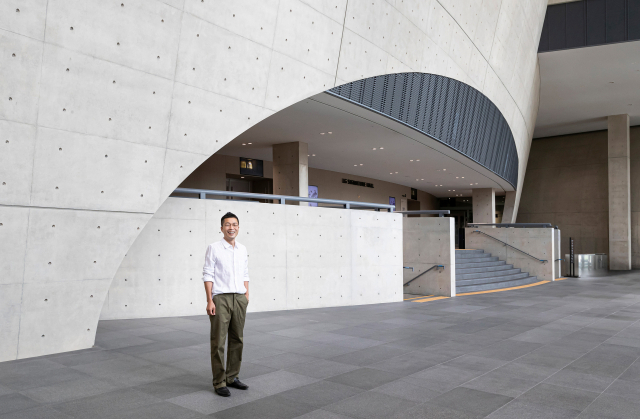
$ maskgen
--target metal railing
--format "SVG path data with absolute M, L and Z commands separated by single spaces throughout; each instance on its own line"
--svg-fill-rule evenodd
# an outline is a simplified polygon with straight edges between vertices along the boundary
M 393 213 L 395 206 L 393 205 L 362 202 L 302 197 L 267 194 L 261 194 L 242 192 L 238 192 L 210 190 L 183 188 L 176 188 L 174 193 L 198 194 L 199 199 L 205 199 L 209 196 L 219 196 L 269 200 L 279 200 L 280 204 L 284 204 L 288 201 L 301 202 L 309 202 L 322 204 L 337 205 L 347 209 L 354 209 L 358 208 L 373 209 L 377 211 L 385 209 Z
M 440 268 L 444 269 L 445 267 L 444 265 L 440 265 L 436 264 L 437 265 L 434 265 L 425 271 L 421 273 L 412 279 L 407 282 L 402 285 L 405 286 L 406 286 L 428 272 L 436 268 Z M 413 272 L 413 267 L 403 267 L 406 269 L 411 268 Z
M 474 232 L 479 233 L 480 233 L 501 243 L 530 257 L 544 263 L 549 261 L 547 260 L 540 259 L 522 250 L 515 247 L 488 234 L 478 230 L 474 230 Z
M 436 214 L 440 217 L 444 217 L 444 215 L 446 215 L 450 214 L 450 210 L 417 210 L 415 211 L 396 211 L 396 213 L 403 214 L 404 217 L 407 217 L 409 215 L 414 215 L 427 214 L 436 215 Z
M 470 223 L 466 226 L 474 228 L 489 226 L 494 226 L 497 228 L 552 228 L 553 226 L 549 223 Z

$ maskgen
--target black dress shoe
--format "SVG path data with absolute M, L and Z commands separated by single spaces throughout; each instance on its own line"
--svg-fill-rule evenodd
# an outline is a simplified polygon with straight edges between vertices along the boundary
M 231 394 L 228 388 L 226 387 L 215 388 L 216 395 L 217 394 L 223 397 L 229 397 Z
M 228 383 L 227 386 L 242 390 L 246 390 L 250 387 L 249 386 L 243 383 L 236 377 L 232 383 Z

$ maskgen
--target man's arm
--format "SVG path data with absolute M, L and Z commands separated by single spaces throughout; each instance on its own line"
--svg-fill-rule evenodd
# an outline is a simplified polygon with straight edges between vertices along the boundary
M 204 283 L 205 289 L 207 297 L 207 309 L 206 307 L 207 314 L 211 315 L 215 315 L 215 310 L 216 308 L 214 303 L 212 299 L 213 283 L 214 282 L 208 281 Z
M 215 259 L 213 250 L 210 245 L 207 249 L 205 257 L 205 261 L 203 269 L 203 278 L 207 301 L 207 305 L 206 310 L 207 314 L 211 315 L 215 315 L 215 305 L 212 300 L 213 286 Z
M 244 285 L 246 289 L 246 291 L 245 295 L 248 301 L 249 299 L 249 278 L 250 280 L 248 273 L 248 256 L 245 257 L 244 272 Z

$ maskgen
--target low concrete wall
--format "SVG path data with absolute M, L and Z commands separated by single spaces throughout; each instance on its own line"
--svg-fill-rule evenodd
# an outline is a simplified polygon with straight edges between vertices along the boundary
M 405 269 L 403 274 L 405 283 L 434 265 L 444 265 L 445 269 L 435 269 L 423 275 L 404 288 L 406 293 L 424 295 L 455 296 L 455 253 L 454 218 L 446 217 L 422 217 L 411 218 L 405 217 L 403 221 L 403 260 L 404 266 L 413 267 L 414 271 Z
M 467 249 L 481 249 L 518 268 L 541 280 L 553 281 L 556 277 L 555 266 L 553 262 L 555 254 L 554 228 L 500 228 L 483 227 L 479 228 L 465 228 L 465 245 Z M 540 259 L 547 260 L 547 262 L 541 262 L 480 233 L 474 231 L 481 231 L 497 239 Z
M 169 198 L 152 218 L 126 255 L 113 280 L 101 314 L 100 319 L 118 319 L 205 314 L 205 295 L 201 278 L 206 245 L 221 239 L 220 217 L 228 211 L 234 212 L 240 219 L 239 240 L 248 248 L 251 300 L 249 312 L 402 301 L 402 215 L 380 212 L 266 204 L 236 201 Z

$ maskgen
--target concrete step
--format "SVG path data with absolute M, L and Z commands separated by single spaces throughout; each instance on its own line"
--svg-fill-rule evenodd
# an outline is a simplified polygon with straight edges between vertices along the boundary
M 456 274 L 481 273 L 506 270 L 512 269 L 514 265 L 507 265 L 506 263 L 500 265 L 484 267 L 468 268 L 460 268 L 456 267 Z
M 455 252 L 457 256 L 457 254 L 476 253 L 482 253 L 485 251 L 482 249 L 456 249 Z
M 483 251 L 456 251 L 455 256 L 456 260 L 470 258 L 487 257 L 492 255 L 488 253 L 484 253 Z M 459 253 L 461 252 L 466 252 L 464 253 Z
M 484 262 L 495 261 L 499 260 L 498 257 L 492 256 L 489 254 L 484 254 L 487 256 L 471 258 L 466 258 L 460 259 L 456 258 L 456 265 L 460 264 L 464 264 L 480 262 Z
M 487 284 L 497 282 L 501 282 L 521 279 L 529 276 L 529 274 L 525 272 L 520 272 L 512 274 L 480 278 L 462 279 L 456 279 L 456 287 L 460 286 L 475 285 Z
M 512 275 L 521 273 L 521 270 L 517 268 L 507 268 L 507 269 L 476 273 L 461 273 L 459 274 L 456 270 L 456 281 L 462 280 L 475 279 L 487 278 L 498 277 L 502 277 L 508 275 Z
M 456 286 L 456 293 L 459 294 L 470 292 L 484 291 L 491 290 L 514 287 L 518 286 L 527 285 L 533 283 L 538 282 L 537 277 L 533 276 L 528 276 L 528 277 L 516 280 L 511 280 L 499 282 L 495 282 L 487 284 L 481 284 L 462 286 Z
M 456 270 L 461 269 L 474 268 L 478 268 L 494 266 L 504 265 L 507 263 L 506 262 L 498 260 L 492 260 L 494 261 L 480 262 L 466 263 L 462 263 L 460 264 L 456 263 Z

